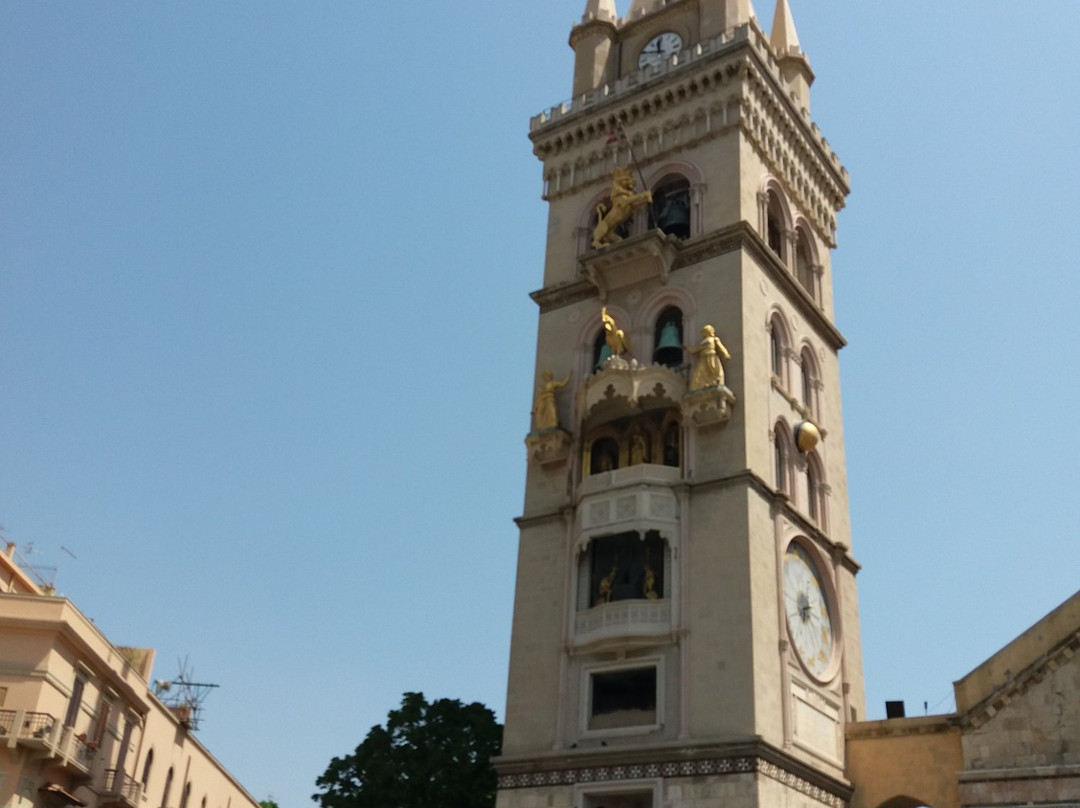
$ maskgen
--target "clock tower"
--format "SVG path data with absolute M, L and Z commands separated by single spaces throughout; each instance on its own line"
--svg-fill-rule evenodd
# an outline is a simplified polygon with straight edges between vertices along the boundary
M 549 216 L 543 285 L 531 295 L 539 308 L 535 401 L 527 446 L 528 470 L 520 536 L 503 756 L 498 760 L 500 808 L 688 808 L 700 806 L 844 806 L 853 792 L 845 777 L 844 727 L 865 716 L 854 560 L 851 547 L 837 358 L 844 341 L 834 323 L 830 251 L 835 247 L 836 217 L 849 190 L 848 175 L 810 117 L 811 66 L 800 44 L 787 0 L 778 0 L 769 33 L 764 32 L 749 0 L 635 0 L 621 19 L 612 0 L 589 0 L 569 38 L 575 57 L 573 99 L 533 118 L 529 131 L 542 171 Z

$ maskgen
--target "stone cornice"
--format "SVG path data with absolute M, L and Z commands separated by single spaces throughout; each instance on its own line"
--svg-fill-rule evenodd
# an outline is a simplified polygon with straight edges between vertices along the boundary
M 619 748 L 551 753 L 539 757 L 515 758 L 505 757 L 493 759 L 500 789 L 530 788 L 652 778 L 669 778 L 758 774 L 766 776 L 834 808 L 846 808 L 854 790 L 850 784 L 821 772 L 759 739 L 750 741 L 694 746 L 679 745 L 649 749 Z
M 977 729 L 989 722 L 995 715 L 1035 685 L 1043 681 L 1048 674 L 1080 653 L 1080 627 L 1078 629 L 1013 677 L 1004 685 L 982 701 L 976 704 L 961 715 L 960 720 L 964 728 Z
M 546 163 L 560 154 L 572 151 L 582 154 L 591 148 L 606 153 L 609 134 L 617 126 L 632 127 L 643 125 L 659 113 L 714 97 L 720 91 L 737 90 L 731 97 L 742 107 L 750 103 L 743 90 L 745 80 L 760 88 L 768 87 L 757 107 L 769 111 L 775 128 L 784 133 L 791 153 L 805 165 L 806 172 L 820 186 L 833 209 L 839 211 L 849 190 L 849 177 L 833 150 L 805 111 L 797 108 L 782 86 L 775 57 L 761 33 L 745 25 L 661 64 L 632 74 L 534 118 L 529 130 L 536 155 Z M 725 120 L 700 139 L 716 137 L 729 129 L 735 120 Z M 650 162 L 650 155 L 637 154 L 642 163 Z M 744 125 L 749 136 L 753 129 Z
M 744 248 L 779 288 L 817 334 L 832 350 L 837 351 L 846 345 L 846 340 L 788 269 L 763 241 L 758 233 L 749 223 L 743 221 L 704 236 L 679 244 L 671 272 Z M 596 287 L 586 279 L 582 278 L 535 291 L 530 296 L 540 306 L 541 314 L 596 297 Z

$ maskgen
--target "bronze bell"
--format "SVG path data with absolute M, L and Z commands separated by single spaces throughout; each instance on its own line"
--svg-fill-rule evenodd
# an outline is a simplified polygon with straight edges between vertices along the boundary
M 688 201 L 684 195 L 676 194 L 666 198 L 657 217 L 657 226 L 665 233 L 686 240 L 690 235 L 690 214 Z
M 663 325 L 658 343 L 653 354 L 654 362 L 670 367 L 677 367 L 683 363 L 683 349 L 677 324 L 669 321 Z

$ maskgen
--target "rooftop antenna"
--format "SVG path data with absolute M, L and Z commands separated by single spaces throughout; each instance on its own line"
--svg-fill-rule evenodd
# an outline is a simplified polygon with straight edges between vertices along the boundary
M 211 691 L 220 685 L 207 683 L 201 683 L 194 680 L 194 670 L 186 658 L 177 660 L 179 672 L 174 680 L 155 680 L 153 684 L 154 693 L 173 714 L 181 724 L 193 731 L 198 730 L 202 715 L 203 704 Z

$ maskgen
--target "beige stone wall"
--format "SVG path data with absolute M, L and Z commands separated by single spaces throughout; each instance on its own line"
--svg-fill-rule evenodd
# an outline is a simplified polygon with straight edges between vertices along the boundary
M 40 788 L 53 783 L 95 808 L 109 804 L 123 808 L 180 808 L 185 784 L 191 789 L 184 808 L 256 808 L 257 803 L 149 690 L 147 682 L 127 661 L 124 652 L 115 646 L 67 600 L 36 594 L 0 594 L 0 645 L 4 650 L 0 671 L 0 770 L 0 808 L 44 808 Z M 85 684 L 71 725 L 64 726 L 78 676 Z M 165 781 L 170 767 L 174 770 L 173 784 L 165 800 Z M 142 651 L 143 672 L 148 674 L 147 651 Z M 146 768 L 152 750 L 153 765 Z
M 963 766 L 960 732 L 944 715 L 926 718 L 896 719 L 886 721 L 865 722 L 847 727 L 847 778 L 856 785 L 850 808 L 876 808 L 891 800 L 907 797 L 909 805 L 927 805 L 936 808 L 959 808 L 960 802 L 956 776 Z
M 963 739 L 964 752 L 968 770 L 1062 766 L 1080 766 L 1080 656 L 1072 656 L 1064 664 L 1048 671 L 1027 689 L 1014 697 L 981 726 L 965 731 Z

